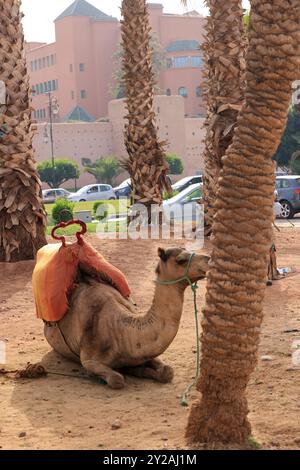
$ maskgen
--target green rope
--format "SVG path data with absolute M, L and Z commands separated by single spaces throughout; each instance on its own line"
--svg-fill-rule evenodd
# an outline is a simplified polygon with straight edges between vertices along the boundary
M 183 281 L 187 281 L 191 288 L 193 293 L 194 307 L 195 318 L 196 328 L 196 343 L 197 355 L 196 374 L 194 379 L 192 383 L 188 385 L 181 398 L 181 403 L 180 401 L 181 406 L 188 407 L 188 397 L 192 389 L 195 385 L 200 374 L 200 349 L 199 326 L 199 319 L 198 317 L 199 313 L 197 305 L 197 291 L 198 287 L 197 282 L 193 283 L 189 277 L 189 272 L 191 265 L 193 259 L 196 253 L 190 254 L 190 256 L 187 268 L 184 276 L 174 281 L 164 281 L 156 280 L 156 284 L 167 285 L 175 285 Z

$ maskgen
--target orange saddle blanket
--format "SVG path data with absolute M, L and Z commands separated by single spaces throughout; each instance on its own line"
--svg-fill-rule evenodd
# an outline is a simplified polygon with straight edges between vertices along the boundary
M 37 255 L 37 261 L 32 280 L 37 313 L 38 318 L 51 322 L 60 321 L 68 311 L 68 296 L 72 291 L 77 274 L 79 268 L 96 278 L 99 281 L 105 282 L 116 288 L 125 298 L 129 298 L 131 293 L 127 280 L 123 273 L 118 269 L 112 265 L 98 252 L 89 244 L 82 239 L 80 245 L 78 242 L 71 244 L 51 244 L 40 249 Z

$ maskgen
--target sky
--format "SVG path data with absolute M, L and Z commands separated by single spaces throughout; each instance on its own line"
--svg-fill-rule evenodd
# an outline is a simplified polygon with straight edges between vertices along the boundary
M 22 10 L 25 15 L 23 19 L 25 38 L 28 41 L 46 42 L 49 43 L 55 40 L 54 26 L 53 21 L 57 17 L 72 3 L 72 0 L 22 0 Z M 152 3 L 162 3 L 164 6 L 164 12 L 169 13 L 177 13 L 181 14 L 186 11 L 197 10 L 199 13 L 206 14 L 207 10 L 204 6 L 204 1 L 200 0 L 188 0 L 188 8 L 182 7 L 180 0 L 152 0 Z M 121 0 L 87 0 L 92 4 L 107 14 L 120 18 L 120 10 Z M 249 5 L 248 0 L 242 0 L 246 9 Z

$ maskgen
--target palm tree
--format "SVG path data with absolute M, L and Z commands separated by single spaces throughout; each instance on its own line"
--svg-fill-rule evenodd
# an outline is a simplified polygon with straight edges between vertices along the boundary
M 244 100 L 245 84 L 245 64 L 246 40 L 242 1 L 238 0 L 205 0 L 211 15 L 207 18 L 205 43 L 200 47 L 204 53 L 205 65 L 205 81 L 204 94 L 207 105 L 207 116 L 205 124 L 207 131 L 203 156 L 205 165 L 204 178 L 204 195 L 206 235 L 211 234 L 212 222 L 215 211 L 215 202 L 218 186 L 218 180 L 222 164 L 222 158 L 231 143 L 238 113 Z M 182 2 L 185 6 L 189 0 L 183 0 Z
M 132 179 L 134 201 L 142 203 L 148 207 L 152 204 L 161 204 L 164 190 L 170 191 L 167 175 L 168 171 L 168 165 L 165 158 L 165 142 L 161 142 L 158 137 L 158 131 L 155 119 L 155 114 L 153 105 L 155 82 L 151 58 L 152 54 L 150 45 L 151 37 L 151 28 L 149 22 L 149 13 L 145 0 L 122 0 L 122 17 L 123 77 L 125 89 L 127 111 L 125 131 L 125 143 L 128 155 L 125 165 Z
M 20 0 L 4 0 L 0 4 L 0 79 L 5 83 L 7 100 L 0 110 L 0 125 L 2 132 L 0 139 L 0 261 L 18 261 L 34 258 L 36 251 L 46 243 L 45 233 L 46 215 L 42 205 L 40 180 L 37 175 L 32 149 L 31 110 L 29 102 L 29 82 L 24 53 L 24 39 L 21 23 Z
M 113 185 L 115 179 L 122 171 L 120 167 L 119 163 L 116 157 L 112 156 L 104 157 L 97 160 L 92 164 L 85 167 L 85 172 L 90 174 L 95 177 L 97 183 L 104 183 L 108 184 Z
M 292 82 L 299 77 L 300 55 L 299 38 L 300 4 L 298 0 L 251 0 L 252 6 L 249 31 L 249 48 L 247 56 L 247 77 L 246 102 L 239 116 L 231 147 L 227 151 L 223 161 L 216 205 L 217 212 L 214 219 L 212 260 L 209 268 L 206 301 L 203 321 L 201 375 L 196 388 L 202 393 L 201 400 L 193 406 L 189 419 L 187 434 L 189 440 L 195 442 L 245 442 L 251 433 L 251 428 L 247 418 L 248 410 L 246 396 L 246 389 L 250 375 L 256 366 L 260 330 L 263 314 L 263 303 L 267 274 L 268 255 L 271 244 L 275 179 L 273 157 L 284 129 L 292 91 Z
M 207 110 L 206 126 L 207 132 L 203 157 L 205 163 L 204 186 L 204 195 L 207 231 L 211 231 L 213 218 L 215 211 L 215 203 L 218 187 L 218 180 L 222 165 L 222 158 L 232 142 L 233 132 L 236 125 L 238 113 L 244 100 L 245 86 L 245 67 L 246 39 L 242 4 L 242 0 L 207 0 L 206 2 L 210 10 L 210 15 L 207 20 L 206 35 L 206 41 L 203 47 L 205 60 L 207 65 L 206 74 L 206 88 Z

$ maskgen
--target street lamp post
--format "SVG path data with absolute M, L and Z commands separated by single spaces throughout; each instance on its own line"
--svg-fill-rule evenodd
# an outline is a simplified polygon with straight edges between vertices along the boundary
M 46 93 L 48 96 L 48 101 L 49 117 L 50 127 L 49 132 L 50 134 L 51 152 L 52 169 L 53 173 L 53 179 L 54 181 L 55 171 L 55 164 L 54 149 L 53 128 L 53 115 L 58 114 L 59 110 L 59 107 L 56 98 L 52 96 L 51 92 Z M 48 143 L 49 138 L 48 131 L 48 127 L 46 123 L 44 130 L 44 143 Z

